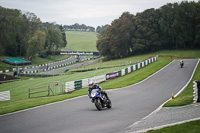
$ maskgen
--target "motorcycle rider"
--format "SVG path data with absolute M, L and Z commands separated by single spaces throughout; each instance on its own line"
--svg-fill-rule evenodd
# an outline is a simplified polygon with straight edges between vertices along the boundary
M 95 89 L 99 89 L 100 93 L 105 95 L 108 100 L 110 101 L 110 100 L 106 92 L 104 91 L 103 90 L 101 87 L 96 84 L 93 83 L 95 82 L 89 81 L 88 95 L 90 96 L 92 90 Z M 93 102 L 93 101 L 92 100 L 92 102 Z
M 182 68 L 184 64 L 183 60 L 180 60 L 180 65 Z

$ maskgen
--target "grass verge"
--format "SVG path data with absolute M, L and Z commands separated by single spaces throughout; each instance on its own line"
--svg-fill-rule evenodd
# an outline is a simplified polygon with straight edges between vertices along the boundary
M 161 129 L 148 131 L 148 133 L 199 133 L 200 129 L 200 120 L 198 120 L 196 121 L 189 122 L 182 124 L 173 126 L 167 127 Z

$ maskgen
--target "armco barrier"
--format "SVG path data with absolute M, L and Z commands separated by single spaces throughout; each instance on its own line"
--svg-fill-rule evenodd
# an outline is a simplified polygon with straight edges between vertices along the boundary
M 66 87 L 65 92 L 70 92 L 81 88 L 88 87 L 88 85 L 89 81 L 93 81 L 95 83 L 100 83 L 105 81 L 109 79 L 113 79 L 114 78 L 123 76 L 129 73 L 144 67 L 147 65 L 148 65 L 153 62 L 155 62 L 158 58 L 158 56 L 151 58 L 147 60 L 140 62 L 119 71 L 111 73 L 104 75 L 96 76 L 91 78 L 79 80 L 77 81 L 66 82 Z

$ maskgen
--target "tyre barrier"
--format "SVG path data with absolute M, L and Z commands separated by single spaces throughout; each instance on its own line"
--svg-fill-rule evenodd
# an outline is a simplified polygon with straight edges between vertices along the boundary
M 200 80 L 196 81 L 193 81 L 194 85 L 193 86 L 193 91 L 194 89 L 193 93 L 193 98 L 194 96 L 193 100 L 193 104 L 194 103 L 200 102 Z

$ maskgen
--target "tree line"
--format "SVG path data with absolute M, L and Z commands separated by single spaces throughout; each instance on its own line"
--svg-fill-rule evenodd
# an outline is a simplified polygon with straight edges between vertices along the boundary
M 109 26 L 107 23 L 106 25 L 98 26 L 97 25 L 96 32 L 99 33 L 108 28 Z
M 84 31 L 95 32 L 95 28 L 90 26 L 86 26 L 85 24 L 81 24 L 81 25 L 77 23 L 73 24 L 75 25 L 65 25 L 63 26 L 64 30 L 69 31 Z
M 0 55 L 14 56 L 29 57 L 34 57 L 41 53 L 46 52 L 44 51 L 58 50 L 62 47 L 66 47 L 67 42 L 66 39 L 65 33 L 62 26 L 58 28 L 55 27 L 54 24 L 49 23 L 44 25 L 41 21 L 34 13 L 30 13 L 28 12 L 22 13 L 22 11 L 14 9 L 8 9 L 0 6 Z
M 107 29 L 100 32 L 98 36 L 97 44 L 97 48 L 100 54 L 106 57 L 106 59 L 111 59 L 125 57 L 132 55 L 146 53 L 166 49 L 170 50 L 173 49 L 189 49 L 200 48 L 200 2 L 189 2 L 185 1 L 180 3 L 169 3 L 163 6 L 158 9 L 148 9 L 142 12 L 135 15 L 131 14 L 128 12 L 124 12 L 118 19 L 114 20 L 111 24 Z

